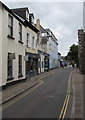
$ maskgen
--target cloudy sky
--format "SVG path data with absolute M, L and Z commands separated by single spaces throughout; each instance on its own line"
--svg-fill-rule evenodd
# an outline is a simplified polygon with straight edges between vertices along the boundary
M 25 2 L 22 0 L 22 2 L 18 2 L 18 0 L 13 2 L 9 2 L 5 0 L 2 0 L 2 2 L 6 4 L 9 8 L 24 7 L 28 7 L 30 12 L 33 13 L 34 13 L 35 19 L 36 21 L 36 19 L 40 19 L 40 21 L 41 25 L 45 28 L 50 28 L 58 40 L 58 45 L 59 43 L 58 47 L 59 51 L 63 56 L 67 55 L 68 50 L 69 52 L 69 47 L 73 44 L 78 44 L 78 42 L 77 33 L 78 29 L 82 28 L 83 20 L 83 2 L 52 2 L 29 2 L 25 1 Z

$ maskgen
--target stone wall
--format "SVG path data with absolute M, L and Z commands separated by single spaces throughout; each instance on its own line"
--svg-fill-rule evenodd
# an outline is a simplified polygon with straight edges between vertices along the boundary
M 79 66 L 80 70 L 84 75 L 85 73 L 85 33 L 83 29 L 79 29 L 81 30 L 78 30 L 78 34 L 79 46 L 78 56 L 79 58 Z

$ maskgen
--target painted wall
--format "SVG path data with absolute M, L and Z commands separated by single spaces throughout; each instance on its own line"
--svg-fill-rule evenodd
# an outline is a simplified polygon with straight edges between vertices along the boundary
M 26 29 L 24 34 L 25 36 L 25 41 L 26 51 L 30 53 L 33 53 L 36 54 L 34 53 L 38 54 L 38 50 L 37 45 L 38 44 L 37 41 L 37 33 L 34 32 L 34 31 L 27 27 L 28 28 L 24 28 Z M 28 46 L 26 46 L 27 44 L 26 43 L 27 37 L 26 39 L 27 33 L 29 33 L 29 39 Z M 32 48 L 32 37 L 34 37 L 34 48 Z
M 28 27 L 24 27 L 22 24 L 22 40 L 23 44 L 19 43 L 18 40 L 19 36 L 18 38 L 19 23 L 21 24 L 23 23 L 20 23 L 17 19 L 13 17 L 13 37 L 15 38 L 14 40 L 10 39 L 7 37 L 8 33 L 8 15 L 9 13 L 3 8 L 2 10 L 1 8 L 0 6 L 0 23 L 1 25 L 1 20 L 3 21 L 2 25 L 2 29 L 0 24 L 0 30 L 2 33 L 2 39 L 0 35 L 1 42 L 0 40 L 0 48 L 2 48 L 2 52 L 0 49 L 0 58 L 3 58 L 0 61 L 0 66 L 3 65 L 1 66 L 3 67 L 0 67 L 0 70 L 1 71 L 2 71 L 2 73 L 0 72 L 0 75 L 1 78 L 0 79 L 2 80 L 2 84 L 0 81 L 0 86 L 5 85 L 7 83 L 21 79 L 25 79 L 26 75 L 25 77 L 25 59 L 24 61 L 25 52 L 26 50 L 31 53 L 37 53 L 36 45 L 37 41 L 37 34 L 29 28 Z M 7 81 L 7 64 L 8 56 L 8 52 L 13 53 L 15 53 L 15 59 L 13 59 L 13 75 L 14 79 L 9 81 Z M 18 55 L 22 55 L 22 73 L 23 77 L 19 78 L 18 77 Z M 26 47 L 27 33 L 27 32 L 30 33 L 29 46 L 30 47 Z M 33 37 L 35 37 L 35 46 L 33 50 L 32 46 L 32 42 L 31 44 L 32 38 Z M 1 68 L 3 69 L 1 70 Z
M 55 68 L 59 66 L 58 63 L 59 65 L 58 58 L 58 46 L 54 39 L 51 37 L 49 39 L 49 46 L 50 44 L 49 51 L 49 56 L 50 54 L 49 61 L 49 67 L 50 69 Z

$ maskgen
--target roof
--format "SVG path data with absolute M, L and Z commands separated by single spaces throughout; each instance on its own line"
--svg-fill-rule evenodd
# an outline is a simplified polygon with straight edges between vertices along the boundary
M 54 34 L 53 33 L 50 29 L 45 29 L 46 32 L 47 30 L 48 34 L 50 30 L 52 36 L 54 37 L 57 44 L 58 45 L 57 41 L 58 41 Z
M 10 9 L 14 11 L 14 10 L 18 11 L 21 10 L 19 11 L 23 10 L 27 10 L 28 14 L 29 12 L 28 7 L 24 7 L 22 8 L 18 8 Z
M 17 17 L 23 22 L 25 22 L 25 19 L 24 19 L 15 13 L 14 13 L 16 17 Z
M 29 27 L 31 29 L 35 32 L 38 33 L 39 32 L 37 28 L 30 23 L 30 22 L 25 19 L 24 19 L 18 15 L 16 14 L 10 9 L 0 1 L 0 5 L 1 3 L 3 7 L 11 14 L 19 21 L 25 26 Z M 21 9 L 22 9 L 22 8 L 21 7 Z M 24 9 L 24 8 L 23 7 L 23 9 Z
M 46 31 L 40 24 L 40 29 L 41 33 L 46 33 Z
M 57 39 L 53 33 L 50 29 L 45 29 L 48 33 L 50 31 L 53 37 L 57 40 Z

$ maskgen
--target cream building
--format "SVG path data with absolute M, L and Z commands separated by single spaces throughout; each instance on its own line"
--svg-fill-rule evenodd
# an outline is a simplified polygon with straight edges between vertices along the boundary
M 47 37 L 47 33 L 45 37 L 45 29 L 41 26 L 40 21 L 38 18 L 36 21 L 36 27 L 39 31 L 38 36 L 38 52 L 39 56 L 38 63 L 38 72 L 41 73 L 47 71 L 49 68 L 48 69 L 49 65 L 45 62 L 47 61 L 48 63 L 49 49 L 49 42 Z M 47 66 L 46 67 L 46 65 L 47 65 Z
M 27 76 L 26 75 L 27 70 L 26 68 L 28 64 L 27 65 L 27 61 L 32 60 L 30 59 L 34 60 L 30 62 L 34 63 L 32 62 L 35 61 L 37 62 L 38 58 L 37 45 L 37 34 L 38 30 L 36 29 L 32 23 L 32 20 L 27 20 L 23 18 L 16 13 L 12 10 L 11 10 L 6 6 L 2 3 L 0 1 L 0 49 L 1 47 L 0 54 L 0 86 L 3 86 L 9 83 L 19 80 L 25 80 Z M 27 9 L 26 7 L 25 11 L 27 16 L 24 16 L 29 19 L 33 18 L 28 16 L 32 16 L 31 15 Z M 30 67 L 32 67 L 31 71 L 32 72 L 32 69 L 34 73 L 34 69 L 36 71 L 38 70 L 34 68 L 33 67 L 38 65 L 34 65 L 34 64 Z M 29 71 L 30 73 L 30 70 L 27 71 Z

